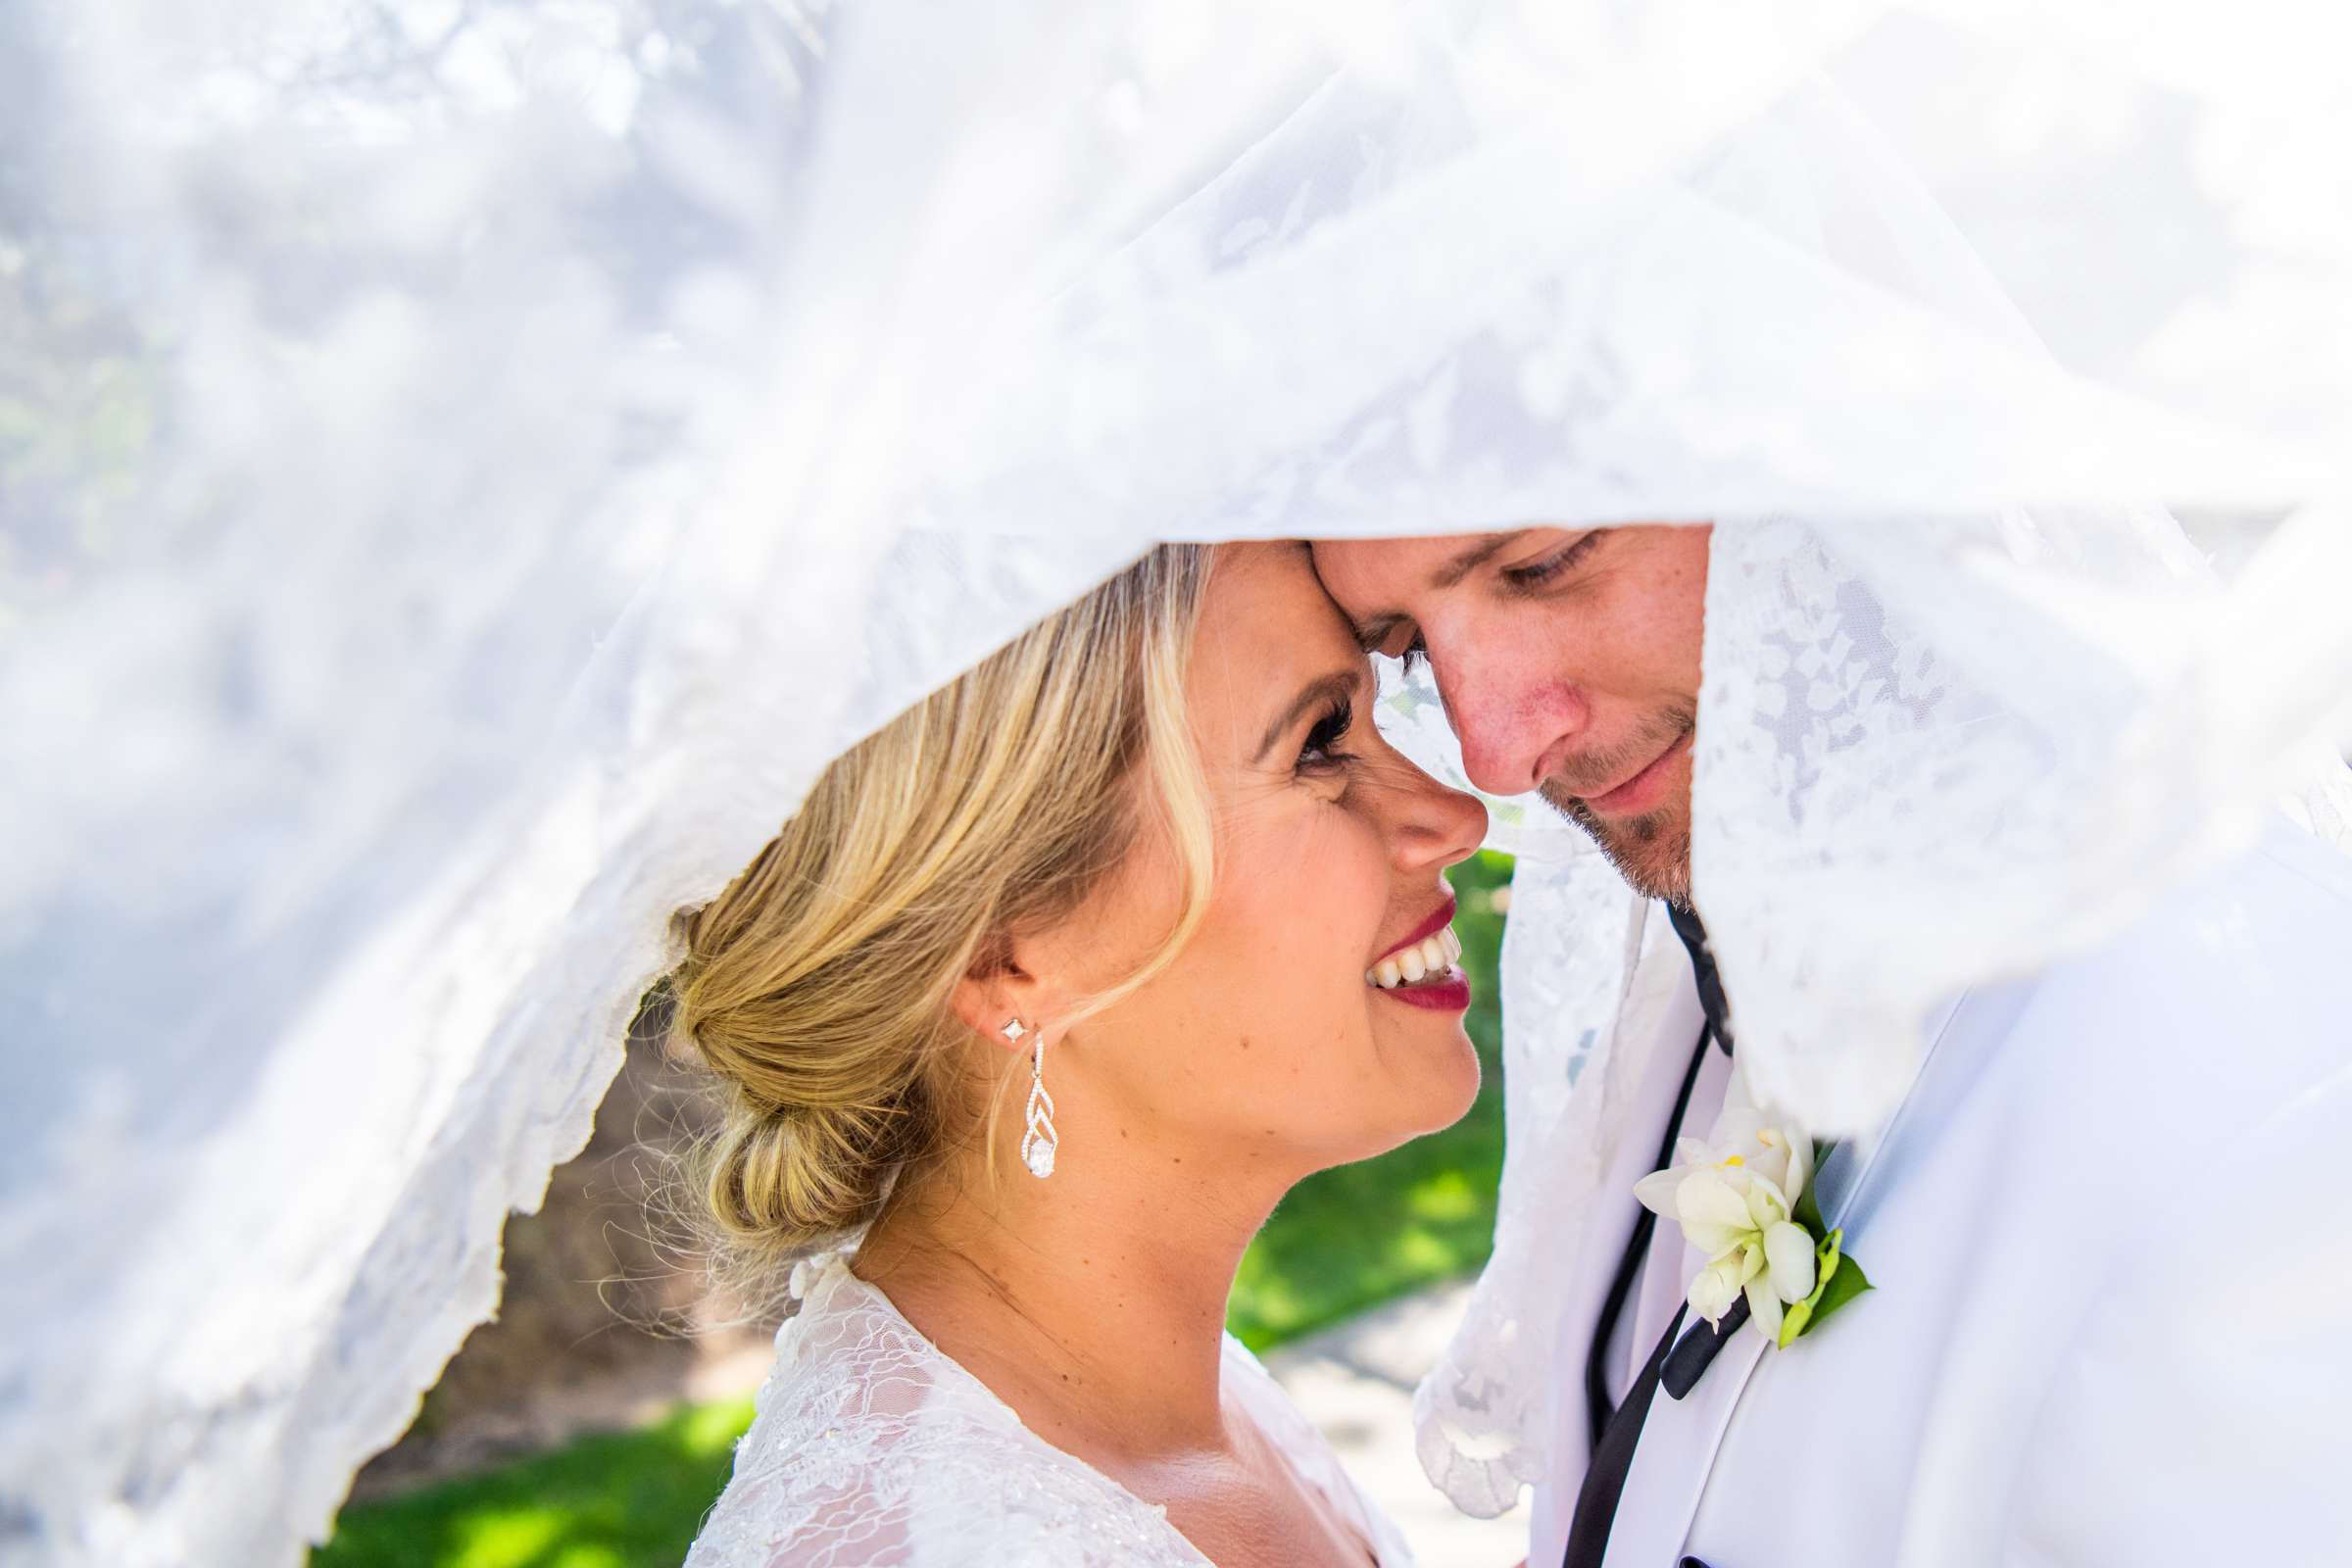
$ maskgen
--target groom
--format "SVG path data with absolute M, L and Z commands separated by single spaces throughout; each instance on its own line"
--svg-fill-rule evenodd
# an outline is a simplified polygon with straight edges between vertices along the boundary
M 1868 1178 L 1820 1173 L 1819 1200 L 1879 1288 L 1792 1348 L 1694 1320 L 1683 1297 L 1708 1257 L 1634 1201 L 1633 1184 L 1668 1159 L 1677 1134 L 1704 1137 L 1736 1082 L 1739 1004 L 1717 977 L 1690 876 L 1691 786 L 1710 527 L 1524 528 L 1481 536 L 1316 543 L 1317 572 L 1371 650 L 1429 660 L 1472 783 L 1498 796 L 1537 791 L 1593 837 L 1638 893 L 1663 902 L 1688 957 L 1644 1084 L 1567 1301 L 1520 1303 L 1526 1323 L 1552 1325 L 1550 1476 L 1537 1487 L 1530 1565 L 1832 1566 L 2351 1561 L 2352 1250 L 2352 863 L 2282 820 L 2254 851 L 2172 896 L 2104 947 L 2009 983 L 1975 987 L 1933 1020 L 1927 1061 L 1895 1114 L 1866 1137 Z

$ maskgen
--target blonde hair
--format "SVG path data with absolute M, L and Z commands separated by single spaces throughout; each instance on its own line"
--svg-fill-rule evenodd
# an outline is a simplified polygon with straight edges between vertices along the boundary
M 1174 848 L 1184 883 L 1180 917 L 1154 953 L 1111 992 L 1090 999 L 1082 1013 L 1107 1004 L 1162 968 L 1198 924 L 1212 875 L 1210 817 L 1185 712 L 1183 682 L 1211 554 L 1206 546 L 1163 546 L 906 710 L 828 766 L 793 818 L 719 897 L 690 919 L 686 959 L 672 978 L 676 1027 L 721 1082 L 726 1115 L 701 1152 L 701 1186 L 723 1247 L 750 1264 L 786 1258 L 876 1216 L 896 1175 L 934 1165 L 964 1144 L 974 1102 L 950 994 L 1008 934 L 1047 927 L 1073 912 L 1145 832 L 1159 829 Z

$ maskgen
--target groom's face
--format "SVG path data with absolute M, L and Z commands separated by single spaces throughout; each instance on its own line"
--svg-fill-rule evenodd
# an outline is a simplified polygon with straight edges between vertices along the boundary
M 1703 525 L 1637 525 L 1603 529 L 1528 528 L 1490 534 L 1315 543 L 1316 571 L 1369 649 L 1391 655 L 1427 657 L 1473 783 L 1494 795 L 1538 791 L 1593 835 L 1634 886 L 1648 895 L 1687 903 L 1690 877 L 1690 747 L 1696 714 L 1704 594 L 1711 528 Z

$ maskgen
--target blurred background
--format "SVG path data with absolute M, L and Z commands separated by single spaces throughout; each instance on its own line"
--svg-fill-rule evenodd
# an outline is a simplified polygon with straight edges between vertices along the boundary
M 667 1241 L 672 1154 L 707 1122 L 700 1082 L 648 1034 L 633 1038 L 586 1150 L 556 1172 L 540 1212 L 511 1217 L 505 1230 L 505 1289 L 498 1318 L 475 1329 L 425 1400 L 407 1437 L 362 1471 L 331 1542 L 311 1555 L 312 1568 L 676 1568 L 724 1481 L 771 1356 L 779 1303 L 735 1301 L 716 1292 Z M 1456 1126 L 1370 1161 L 1320 1173 L 1290 1194 L 1245 1258 L 1227 1313 L 1230 1330 L 1266 1359 L 1405 1529 L 1426 1564 L 1506 1564 L 1525 1548 L 1521 1519 L 1465 1520 L 1417 1474 L 1407 1418 L 1412 1388 L 1454 1318 L 1455 1286 L 1488 1257 L 1503 1152 L 1497 961 L 1513 864 L 1491 850 L 1454 868 L 1458 932 L 1476 999 L 1467 1021 L 1487 1071 L 1476 1104 Z

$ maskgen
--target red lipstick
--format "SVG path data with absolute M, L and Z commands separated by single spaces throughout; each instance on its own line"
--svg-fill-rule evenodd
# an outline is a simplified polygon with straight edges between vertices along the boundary
M 1419 982 L 1385 989 L 1373 988 L 1381 996 L 1414 1006 L 1436 1010 L 1465 1011 L 1473 999 L 1467 977 L 1455 970 L 1442 977 L 1431 977 Z
M 1441 905 L 1426 918 L 1412 929 L 1410 933 L 1396 942 L 1373 960 L 1375 964 L 1434 935 L 1451 923 L 1457 910 L 1457 901 L 1449 893 Z
M 1430 968 L 1419 978 L 1389 986 L 1378 985 L 1368 971 L 1366 978 L 1383 995 L 1423 1009 L 1458 1012 L 1468 1007 L 1471 998 L 1468 982 L 1458 965 L 1459 940 L 1451 940 L 1440 946 L 1456 956 L 1442 968 Z M 1417 948 L 1448 928 L 1457 910 L 1457 902 L 1449 892 L 1430 914 L 1373 962 L 1376 968 L 1396 955 Z

